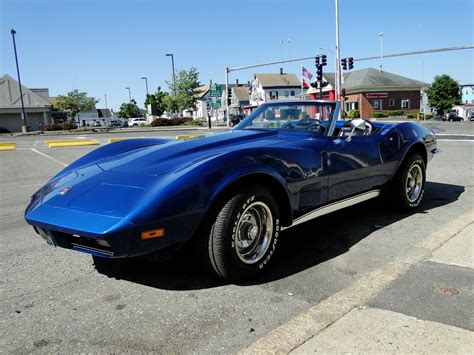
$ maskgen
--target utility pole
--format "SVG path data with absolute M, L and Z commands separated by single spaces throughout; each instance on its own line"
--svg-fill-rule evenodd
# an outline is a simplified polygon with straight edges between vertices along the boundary
M 15 58 L 18 78 L 19 88 L 20 97 L 22 110 L 22 118 L 23 122 L 22 131 L 23 133 L 27 132 L 28 128 L 27 127 L 27 119 L 25 110 L 21 83 L 19 67 L 17 53 L 15 37 L 16 31 L 12 28 L 11 31 L 13 41 Z
M 229 89 L 229 69 L 227 66 L 225 69 L 225 77 L 226 95 L 226 103 L 225 101 L 226 109 L 226 117 L 228 123 L 229 121 L 230 116 L 229 111 L 228 95 Z
M 340 100 L 341 90 L 341 79 L 340 56 L 340 48 L 339 25 L 339 7 L 338 0 L 335 0 L 336 32 L 336 70 L 335 75 L 336 73 L 336 89 L 335 87 L 336 100 Z M 341 117 L 341 111 L 339 111 L 339 115 L 338 119 L 342 118 Z
M 126 87 L 126 90 L 128 90 L 129 98 L 130 103 L 131 101 L 131 91 L 130 87 Z
M 104 94 L 105 100 L 105 105 L 106 107 L 104 108 L 108 109 L 107 98 L 107 94 L 106 93 Z

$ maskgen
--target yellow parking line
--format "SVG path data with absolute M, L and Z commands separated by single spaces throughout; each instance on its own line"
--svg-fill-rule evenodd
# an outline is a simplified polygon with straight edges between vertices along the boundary
M 182 140 L 190 139 L 194 139 L 204 137 L 206 136 L 202 134 L 198 134 L 196 135 L 180 135 L 176 136 L 176 139 L 184 139 Z
M 139 139 L 135 137 L 126 137 L 124 138 L 109 138 L 108 142 L 110 143 L 117 142 L 125 140 L 134 139 Z
M 16 148 L 16 143 L 12 142 L 13 143 L 0 143 L 0 151 L 8 151 L 15 150 Z
M 101 144 L 96 140 L 93 140 L 89 139 L 91 140 L 59 140 L 55 141 L 53 140 L 49 141 L 45 141 L 46 144 L 48 144 L 49 148 L 58 147 L 63 147 L 80 146 L 93 145 L 97 145 Z

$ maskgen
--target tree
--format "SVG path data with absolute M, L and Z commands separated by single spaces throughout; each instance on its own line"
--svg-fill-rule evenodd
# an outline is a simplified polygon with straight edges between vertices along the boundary
M 442 115 L 445 111 L 450 110 L 453 106 L 461 103 L 461 94 L 458 83 L 452 78 L 448 75 L 444 74 L 445 75 L 436 76 L 431 86 L 427 91 L 429 101 L 429 105 L 436 108 L 437 112 Z
M 129 119 L 130 118 L 138 117 L 140 114 L 140 110 L 135 100 L 133 98 L 130 102 L 126 103 L 124 103 L 120 106 L 119 117 L 125 118 Z
M 153 94 L 147 94 L 147 96 L 145 102 L 145 107 L 147 107 L 150 103 L 152 106 L 152 112 L 158 116 L 160 116 L 167 110 L 166 101 L 166 97 L 169 97 L 169 93 L 161 91 L 161 87 L 158 87 L 156 92 Z
M 86 112 L 91 110 L 98 101 L 93 97 L 88 97 L 86 92 L 80 92 L 77 88 L 76 90 L 71 91 L 65 95 L 59 95 L 56 101 L 55 108 L 56 108 L 62 111 L 67 112 L 69 119 L 73 118 L 80 112 Z
M 175 83 L 167 82 L 171 90 L 175 104 L 180 110 L 183 110 L 191 108 L 195 108 L 197 98 L 194 91 L 200 84 L 198 79 L 199 75 L 196 68 L 193 67 L 188 70 L 179 70 Z
M 177 100 L 172 96 L 168 95 L 163 98 L 163 102 L 165 109 L 168 113 L 172 113 L 178 110 L 178 105 Z

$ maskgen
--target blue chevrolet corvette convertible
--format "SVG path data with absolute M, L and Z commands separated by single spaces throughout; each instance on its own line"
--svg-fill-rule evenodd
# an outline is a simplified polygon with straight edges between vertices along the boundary
M 112 263 L 118 258 L 127 258 L 141 255 L 170 252 L 192 240 L 196 242 L 207 266 L 217 275 L 231 281 L 237 281 L 259 272 L 267 266 L 277 246 L 280 231 L 319 216 L 383 195 L 393 205 L 408 212 L 419 205 L 424 193 L 426 165 L 437 151 L 436 137 L 431 131 L 415 123 L 380 123 L 357 119 L 347 121 L 337 120 L 340 103 L 333 101 L 311 101 L 297 100 L 262 104 L 232 131 L 191 140 L 145 139 L 126 140 L 103 146 L 82 157 L 55 176 L 33 195 L 25 214 L 26 221 L 51 245 L 92 254 L 97 266 Z

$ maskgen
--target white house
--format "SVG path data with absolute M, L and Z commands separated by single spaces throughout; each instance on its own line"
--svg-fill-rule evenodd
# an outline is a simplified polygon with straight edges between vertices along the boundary
M 285 74 L 281 68 L 279 74 L 255 74 L 251 84 L 250 105 L 255 107 L 263 103 L 275 100 L 295 99 L 300 97 L 301 93 L 301 83 L 295 74 Z

